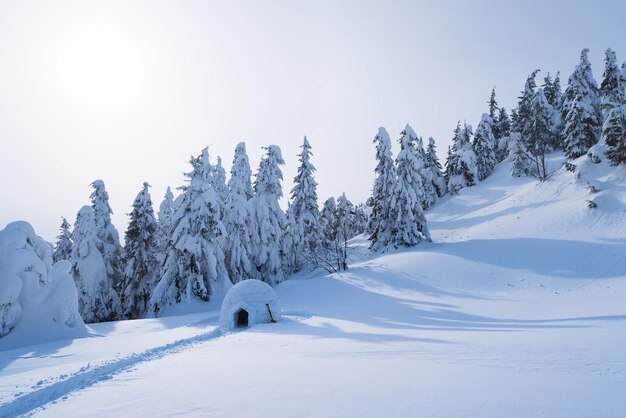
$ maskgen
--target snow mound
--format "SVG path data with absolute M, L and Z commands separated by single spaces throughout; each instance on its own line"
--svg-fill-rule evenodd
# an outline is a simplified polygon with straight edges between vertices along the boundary
M 9 224 L 0 233 L 0 338 L 0 349 L 10 348 L 86 334 L 86 328 L 78 311 L 78 302 L 76 286 L 70 274 L 71 264 L 65 260 L 52 264 L 52 245 L 38 237 L 30 224 L 21 221 Z
M 274 290 L 266 283 L 259 280 L 249 279 L 238 283 L 229 290 L 224 299 L 220 312 L 220 328 L 225 331 L 231 330 L 240 327 L 250 327 L 260 323 L 270 323 L 272 318 L 276 321 L 281 320 L 281 307 L 277 296 Z

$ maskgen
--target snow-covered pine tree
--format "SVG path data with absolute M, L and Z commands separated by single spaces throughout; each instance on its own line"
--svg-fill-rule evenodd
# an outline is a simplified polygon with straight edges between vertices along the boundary
M 228 194 L 228 188 L 226 182 L 226 173 L 223 167 L 221 157 L 217 156 L 217 165 L 212 166 L 212 171 L 211 182 L 214 189 L 219 198 L 220 198 L 222 207 L 227 198 Z
M 62 217 L 62 222 L 60 228 L 60 233 L 57 237 L 57 241 L 55 245 L 54 251 L 52 256 L 55 263 L 61 260 L 70 260 L 71 256 L 72 246 L 71 234 L 69 229 L 70 225 L 67 221 L 65 217 Z
M 94 190 L 90 196 L 95 217 L 97 238 L 96 243 L 98 250 L 104 259 L 107 275 L 113 286 L 116 292 L 121 292 L 120 286 L 122 279 L 123 272 L 122 259 L 122 249 L 120 244 L 119 235 L 117 230 L 111 221 L 111 216 L 113 212 L 109 204 L 109 197 L 102 180 L 96 180 L 91 184 Z M 117 313 L 121 313 L 121 307 L 117 306 L 113 308 Z
M 517 132 L 512 132 L 510 145 L 511 149 L 511 154 L 513 161 L 512 171 L 511 174 L 515 177 L 519 177 L 528 175 L 529 171 L 529 163 L 530 159 L 528 155 L 528 152 L 525 147 L 524 141 L 521 140 L 521 135 Z
M 173 194 L 169 186 L 167 188 L 165 196 L 159 207 L 158 218 L 158 225 L 157 244 L 158 248 L 157 252 L 157 256 L 160 266 L 163 262 L 164 261 L 172 230 L 172 220 L 175 210 Z
M 429 141 L 426 152 L 426 165 L 430 173 L 429 178 L 436 192 L 437 197 L 439 198 L 446 194 L 446 182 L 442 171 L 442 167 L 436 153 L 436 145 L 433 137 L 429 137 Z
M 110 277 L 107 273 L 105 261 L 98 247 L 99 239 L 97 235 L 98 230 L 94 210 L 88 206 L 83 206 L 78 213 L 72 234 L 73 244 L 71 254 L 72 273 L 78 291 L 79 303 L 79 311 L 85 323 L 90 323 L 114 320 L 118 318 L 119 300 L 118 296 L 113 288 L 113 284 Z
M 433 176 L 434 174 L 428 164 L 426 153 L 424 149 L 422 137 L 418 137 L 415 141 L 416 156 L 419 161 L 420 169 L 419 173 L 422 185 L 422 192 L 421 204 L 423 210 L 427 210 L 432 207 L 438 197 L 438 193 L 433 181 Z
M 498 163 L 507 158 L 509 150 L 509 145 L 511 126 L 511 121 L 505 108 L 501 106 L 497 118 L 494 122 L 492 129 L 497 142 L 496 153 L 496 160 Z
M 471 142 L 472 130 L 471 126 L 465 123 L 462 129 L 459 121 L 454 132 L 451 160 L 449 166 L 449 178 L 447 186 L 448 192 L 452 194 L 458 194 L 461 189 L 475 185 L 478 181 L 477 177 L 476 156 L 473 150 Z
M 258 272 L 252 262 L 253 251 L 251 233 L 251 216 L 248 200 L 252 197 L 251 172 L 249 161 L 246 151 L 245 143 L 241 142 L 236 147 L 228 184 L 229 192 L 226 200 L 224 222 L 226 233 L 224 243 L 225 262 L 232 282 L 236 283 L 243 280 L 258 278 Z
M 287 249 L 291 264 L 290 272 L 299 272 L 304 266 L 305 260 L 309 259 L 316 251 L 316 247 L 319 240 L 318 231 L 319 227 L 318 218 L 319 214 L 316 188 L 317 184 L 314 178 L 315 168 L 310 160 L 312 155 L 310 144 L 305 135 L 299 158 L 300 163 L 291 193 L 291 203 L 287 212 L 288 218 L 292 220 L 289 224 L 294 231 L 289 231 L 291 238 L 291 248 Z
M 609 113 L 604 124 L 603 131 L 604 142 L 606 147 L 606 156 L 611 161 L 611 165 L 616 166 L 622 164 L 626 164 L 626 105 L 619 106 L 614 106 Z
M 548 178 L 550 174 L 547 165 L 546 155 L 553 150 L 555 138 L 559 134 L 554 122 L 556 110 L 549 104 L 545 96 L 543 89 L 539 88 L 536 93 L 532 103 L 530 124 L 526 128 L 524 142 L 532 160 L 529 166 L 529 174 L 537 178 L 542 181 Z
M 191 158 L 192 171 L 186 174 L 189 183 L 181 189 L 183 194 L 177 199 L 176 210 L 172 219 L 172 234 L 169 243 L 163 272 L 150 300 L 149 314 L 161 315 L 167 307 L 179 304 L 192 304 L 222 297 L 231 285 L 224 262 L 224 256 L 218 241 L 225 232 L 224 227 L 220 219 L 220 200 L 211 183 L 212 167 L 209 162 L 208 149 L 204 148 L 199 156 Z
M 284 280 L 284 274 L 281 257 L 283 232 L 286 225 L 286 217 L 279 205 L 278 200 L 283 196 L 281 182 L 283 176 L 279 166 L 284 165 L 280 148 L 274 144 L 265 148 L 266 154 L 260 163 L 254 185 L 254 196 L 250 201 L 252 217 L 252 232 L 254 253 L 253 262 L 262 280 L 273 286 Z
M 613 107 L 620 106 L 624 102 L 626 85 L 622 79 L 622 72 L 618 65 L 615 52 L 610 48 L 606 50 L 605 61 L 605 67 L 603 75 L 603 79 L 599 89 L 600 93 L 600 104 L 605 120 Z
M 368 217 L 366 211 L 366 205 L 362 203 L 355 205 L 354 212 L 354 227 L 355 235 L 359 235 L 366 232 Z
M 496 140 L 492 129 L 493 119 L 487 114 L 483 114 L 475 132 L 473 145 L 473 149 L 476 155 L 476 161 L 478 180 L 481 181 L 491 175 L 497 163 L 496 156 Z
M 374 183 L 372 195 L 368 200 L 367 204 L 371 208 L 371 212 L 367 228 L 369 235 L 370 245 L 370 249 L 376 250 L 386 246 L 390 243 L 393 224 L 393 220 L 391 216 L 391 211 L 393 207 L 393 195 L 396 179 L 396 171 L 392 157 L 391 142 L 388 132 L 385 128 L 380 127 L 373 141 L 376 146 L 376 155 L 377 165 L 375 169 L 376 178 Z
M 530 74 L 527 78 L 524 89 L 521 96 L 518 97 L 518 104 L 515 115 L 516 116 L 513 120 L 512 131 L 519 132 L 523 141 L 527 141 L 528 131 L 532 122 L 532 112 L 533 100 L 535 96 L 536 85 L 535 76 L 541 70 L 537 69 Z
M 151 293 L 156 285 L 158 266 L 157 254 L 158 250 L 158 226 L 154 216 L 154 212 L 148 188 L 151 186 L 145 181 L 142 189 L 136 197 L 133 204 L 133 208 L 130 214 L 130 221 L 125 236 L 125 245 L 123 251 L 124 255 L 125 267 L 120 295 L 122 306 L 122 314 L 124 318 L 133 319 L 144 317 L 148 310 Z
M 586 154 L 591 147 L 598 142 L 597 130 L 596 126 L 597 120 L 597 116 L 594 110 L 589 104 L 589 102 L 580 97 L 571 103 L 569 112 L 567 114 L 564 123 L 565 127 L 563 132 L 565 145 L 565 150 L 566 156 L 570 159 L 574 159 L 582 155 Z
M 337 271 L 347 270 L 348 241 L 357 234 L 354 229 L 353 215 L 354 213 L 354 206 L 347 198 L 344 192 L 337 200 L 334 229 L 336 253 L 337 255 L 336 259 Z
M 453 166 L 455 158 L 455 157 L 452 150 L 452 146 L 449 145 L 447 149 L 447 154 L 446 158 L 444 172 L 443 170 L 444 179 L 446 183 L 446 191 L 449 192 L 447 186 L 453 174 Z M 458 125 L 457 128 L 461 128 Z M 455 133 L 456 135 L 456 130 Z
M 564 140 L 567 136 L 565 131 L 567 123 L 567 117 L 574 101 L 577 101 L 579 106 L 583 110 L 583 115 L 580 119 L 584 125 L 579 131 L 586 132 L 584 140 L 579 138 L 576 145 L 583 149 L 583 154 L 587 152 L 588 148 L 595 144 L 600 136 L 602 123 L 602 117 L 600 109 L 600 103 L 599 90 L 596 82 L 593 76 L 588 56 L 589 49 L 584 49 L 581 53 L 580 61 L 569 78 L 567 87 L 562 95 L 561 106 L 561 112 L 563 120 L 563 131 L 561 135 Z M 575 148 L 574 144 L 566 142 L 564 148 Z
M 399 139 L 400 151 L 396 159 L 396 166 L 397 178 L 394 186 L 390 215 L 393 223 L 388 244 L 398 247 L 410 247 L 416 245 L 423 240 L 431 240 L 421 202 L 424 194 L 422 180 L 420 174 L 423 163 L 418 157 L 415 144 L 417 136 L 411 127 L 407 124 Z M 385 248 L 380 245 L 376 249 Z
M 313 259 L 313 265 L 323 269 L 330 273 L 338 272 L 337 265 L 338 256 L 337 251 L 337 234 L 336 225 L 337 227 L 336 217 L 337 213 L 336 208 L 336 202 L 334 197 L 330 197 L 323 203 L 319 218 L 320 238 L 316 253 Z
M 495 87 L 494 85 L 491 92 L 490 97 L 487 103 L 489 106 L 489 116 L 490 116 L 492 120 L 496 120 L 499 108 L 496 99 Z

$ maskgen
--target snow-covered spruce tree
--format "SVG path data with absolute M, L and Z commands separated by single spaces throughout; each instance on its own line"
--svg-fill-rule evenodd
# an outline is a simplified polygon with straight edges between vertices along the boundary
M 393 206 L 393 193 L 395 188 L 396 178 L 396 173 L 394 163 L 392 158 L 391 143 L 389 135 L 385 128 L 380 127 L 373 141 L 376 146 L 376 155 L 377 165 L 375 169 L 376 178 L 374 183 L 372 195 L 368 200 L 367 204 L 371 208 L 371 212 L 367 228 L 369 235 L 370 245 L 370 249 L 375 250 L 386 247 L 390 242 L 393 225 L 393 221 L 391 213 Z
M 531 156 L 531 163 L 529 166 L 529 174 L 534 177 L 542 181 L 546 180 L 550 174 L 547 164 L 546 155 L 553 150 L 554 138 L 558 135 L 558 131 L 555 125 L 555 109 L 548 102 L 541 87 L 536 93 L 532 103 L 530 124 L 526 127 L 524 140 L 526 148 Z
M 605 67 L 603 75 L 603 80 L 600 86 L 600 104 L 605 120 L 614 106 L 621 106 L 625 99 L 626 90 L 626 86 L 622 78 L 622 72 L 618 66 L 615 52 L 610 48 L 606 50 L 605 61 Z
M 496 152 L 496 159 L 498 163 L 501 162 L 508 157 L 511 126 L 511 121 L 505 108 L 501 107 L 497 118 L 494 122 L 492 129 L 497 143 Z
M 422 180 L 419 174 L 423 163 L 418 157 L 415 144 L 417 136 L 411 127 L 407 124 L 399 139 L 400 151 L 396 159 L 396 165 L 397 179 L 394 186 L 392 199 L 391 220 L 393 224 L 389 244 L 395 247 L 409 247 L 417 245 L 421 240 L 431 240 L 421 202 L 424 194 Z
M 511 135 L 511 158 L 513 159 L 513 163 L 511 175 L 515 177 L 527 176 L 529 172 L 529 165 L 530 159 L 524 143 L 521 139 L 520 133 L 514 131 Z
M 495 86 L 494 85 L 491 92 L 490 97 L 487 103 L 489 106 L 489 117 L 494 121 L 497 117 L 498 112 L 499 108 L 496 99 Z
M 291 261 L 289 272 L 299 272 L 304 266 L 305 260 L 309 259 L 316 251 L 316 247 L 319 240 L 318 231 L 319 227 L 318 218 L 317 184 L 314 178 L 315 168 L 310 160 L 312 154 L 310 145 L 305 135 L 299 158 L 300 163 L 291 193 L 291 203 L 287 212 L 288 218 L 292 220 L 289 224 L 293 231 L 289 231 L 291 238 L 291 248 L 286 250 Z
M 366 205 L 362 203 L 355 205 L 354 212 L 354 216 L 353 220 L 354 222 L 354 226 L 355 236 L 362 234 L 366 232 L 367 226 L 368 217 L 366 211 Z
M 493 119 L 487 114 L 483 114 L 475 132 L 473 146 L 474 151 L 476 155 L 476 160 L 478 180 L 481 181 L 491 175 L 497 163 L 496 156 L 496 140 L 492 129 Z
M 57 237 L 57 241 L 52 256 L 54 262 L 62 260 L 70 260 L 71 256 L 72 247 L 72 243 L 70 230 L 70 225 L 67 221 L 65 217 L 62 217 L 62 222 L 60 228 L 60 233 Z
M 622 164 L 626 164 L 626 105 L 614 106 L 609 113 L 604 124 L 603 131 L 604 142 L 606 147 L 606 156 L 611 161 L 611 165 L 616 166 Z
M 323 269 L 330 273 L 338 272 L 337 267 L 336 228 L 336 202 L 334 197 L 329 197 L 323 204 L 319 219 L 319 238 L 320 238 L 312 264 L 316 267 Z
M 443 170 L 444 179 L 446 183 L 446 191 L 449 192 L 447 186 L 453 174 L 453 165 L 455 158 L 455 157 L 452 150 L 452 146 L 449 145 L 447 150 L 447 154 L 446 158 L 444 172 Z M 455 133 L 456 135 L 456 130 Z
M 216 193 L 220 199 L 222 207 L 228 196 L 228 188 L 226 182 L 226 173 L 223 167 L 221 157 L 217 156 L 217 165 L 212 166 L 212 171 L 211 182 L 214 189 Z
M 213 167 L 209 164 L 208 149 L 204 148 L 199 156 L 191 158 L 192 171 L 186 174 L 189 183 L 181 188 L 182 194 L 177 200 L 176 210 L 172 219 L 172 235 L 170 239 L 162 274 L 153 292 L 150 302 L 149 315 L 162 315 L 168 307 L 178 304 L 190 304 L 206 302 L 215 297 L 219 299 L 231 285 L 224 262 L 224 256 L 218 241 L 225 232 L 224 227 L 220 219 L 220 199 L 212 186 L 211 179 Z
M 414 142 L 415 146 L 416 156 L 419 162 L 420 167 L 419 174 L 422 186 L 422 195 L 420 202 L 423 210 L 427 210 L 433 205 L 437 198 L 437 192 L 431 181 L 431 173 L 428 166 L 427 167 L 426 153 L 424 149 L 422 137 L 418 137 Z
M 515 114 L 515 118 L 513 118 L 512 131 L 519 132 L 523 141 L 527 141 L 528 131 L 532 122 L 532 110 L 533 100 L 535 96 L 536 84 L 535 77 L 540 70 L 537 69 L 530 74 L 527 78 L 522 95 L 518 97 L 518 105 Z
M 266 154 L 261 161 L 256 176 L 254 187 L 254 196 L 250 201 L 252 217 L 253 260 L 255 267 L 259 274 L 260 279 L 273 286 L 284 280 L 284 274 L 281 257 L 283 233 L 286 225 L 286 217 L 279 205 L 278 200 L 283 196 L 281 182 L 283 176 L 279 166 L 284 164 L 280 148 L 275 145 L 271 145 L 266 148 Z
M 602 118 L 600 108 L 600 103 L 599 90 L 596 82 L 593 76 L 590 63 L 588 59 L 588 49 L 584 49 L 581 53 L 580 61 L 569 78 L 568 85 L 563 94 L 561 102 L 561 112 L 563 119 L 563 131 L 561 135 L 564 138 L 568 137 L 565 132 L 567 121 L 567 116 L 574 102 L 577 101 L 584 114 L 580 119 L 585 126 L 579 130 L 587 132 L 586 137 L 577 144 L 585 148 L 583 154 L 587 152 L 588 148 L 596 143 L 601 133 Z M 572 148 L 573 144 L 565 142 L 565 148 Z
M 249 161 L 246 151 L 245 143 L 241 142 L 236 147 L 228 185 L 229 192 L 226 201 L 224 215 L 224 225 L 226 232 L 224 243 L 225 262 L 232 282 L 236 283 L 243 280 L 258 278 L 258 272 L 252 262 L 253 251 L 251 233 L 251 215 L 248 200 L 252 197 L 251 172 Z
M 427 169 L 430 173 L 429 177 L 430 181 L 436 192 L 436 196 L 439 198 L 446 194 L 446 182 L 442 171 L 442 167 L 436 153 L 436 145 L 433 137 L 429 137 L 429 142 L 427 147 L 425 156 Z
M 588 102 L 581 99 L 573 101 L 567 114 L 564 123 L 565 127 L 563 132 L 565 145 L 565 150 L 566 156 L 570 159 L 574 159 L 585 154 L 598 141 L 595 118 L 595 114 Z
M 559 110 L 561 99 L 562 94 L 560 84 L 560 73 L 557 71 L 557 75 L 554 81 L 552 79 L 549 72 L 544 78 L 544 83 L 542 86 L 544 93 L 549 104 L 556 109 Z
M 92 183 L 93 191 L 90 197 L 95 216 L 97 241 L 96 242 L 98 250 L 102 255 L 105 263 L 107 275 L 113 286 L 117 292 L 121 291 L 120 286 L 122 279 L 123 272 L 122 259 L 121 260 L 122 252 L 118 232 L 111 221 L 111 216 L 113 212 L 109 204 L 109 197 L 102 180 L 97 180 Z M 121 307 L 117 306 L 113 308 L 119 313 Z
M 174 206 L 175 208 L 173 194 L 170 188 L 168 186 L 163 200 L 159 206 L 158 219 L 157 248 L 158 246 L 157 257 L 160 265 L 163 263 L 166 253 L 170 237 L 171 237 L 172 222 L 172 218 L 175 211 Z
M 477 177 L 476 156 L 473 150 L 471 142 L 472 130 L 471 126 L 466 124 L 462 128 L 459 121 L 454 133 L 451 159 L 448 166 L 449 172 L 448 174 L 449 178 L 447 186 L 448 192 L 452 194 L 457 194 L 463 188 L 475 185 L 478 181 Z
M 157 240 L 158 226 L 154 216 L 154 212 L 148 188 L 150 187 L 148 183 L 144 181 L 143 188 L 135 198 L 130 216 L 130 221 L 125 236 L 125 245 L 123 251 L 124 255 L 125 267 L 120 295 L 122 306 L 122 313 L 124 318 L 133 319 L 144 317 L 148 310 L 151 293 L 156 285 L 158 266 L 157 253 L 159 249 Z
M 102 254 L 98 248 L 99 239 L 97 235 L 98 230 L 94 210 L 88 206 L 83 206 L 78 213 L 74 226 L 72 237 L 73 245 L 71 255 L 72 273 L 77 287 L 79 300 L 79 311 L 85 323 L 90 323 L 114 320 L 118 318 L 119 298 L 113 287 L 113 282 L 107 272 L 107 267 Z
M 337 271 L 347 270 L 348 244 L 349 240 L 356 235 L 354 228 L 353 216 L 354 212 L 354 206 L 343 193 L 337 200 L 337 206 L 336 204 L 334 230 L 336 254 L 337 254 L 336 261 Z

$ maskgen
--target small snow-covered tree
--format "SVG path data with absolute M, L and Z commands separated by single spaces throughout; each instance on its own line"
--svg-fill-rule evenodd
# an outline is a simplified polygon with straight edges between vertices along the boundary
M 60 233 L 57 237 L 57 241 L 52 256 L 55 263 L 61 260 L 70 260 L 71 256 L 72 246 L 71 234 L 69 229 L 70 225 L 67 221 L 65 217 L 62 217 L 62 222 L 60 228 Z
M 471 126 L 466 124 L 462 128 L 459 121 L 454 132 L 451 161 L 449 163 L 449 178 L 447 186 L 449 193 L 456 194 L 463 188 L 475 185 L 478 181 L 477 177 L 476 156 L 473 150 L 471 142 L 472 130 Z
M 261 161 L 256 176 L 254 187 L 254 196 L 250 201 L 252 213 L 252 235 L 254 252 L 253 257 L 254 264 L 262 280 L 273 286 L 285 280 L 281 257 L 283 234 L 286 224 L 286 217 L 279 205 L 278 201 L 283 195 L 281 183 L 283 177 L 280 166 L 284 164 L 280 148 L 274 144 L 265 148 L 266 154 Z
M 603 131 L 604 142 L 606 147 L 606 156 L 611 161 L 611 165 L 616 166 L 622 164 L 626 164 L 626 105 L 619 106 L 614 106 L 610 111 L 604 124 Z
M 98 248 L 98 230 L 94 210 L 88 206 L 83 206 L 78 213 L 74 226 L 72 237 L 73 244 L 71 260 L 72 272 L 78 292 L 79 302 L 79 311 L 85 323 L 90 323 L 114 320 L 118 317 L 119 298 L 113 287 L 113 283 L 107 272 L 107 267 L 102 254 Z
M 222 159 L 218 156 L 216 165 L 212 167 L 212 176 L 210 177 L 212 185 L 216 193 L 220 200 L 222 207 L 228 196 L 228 188 L 226 182 L 226 174 L 225 170 L 222 165 Z
M 511 135 L 511 156 L 513 160 L 512 170 L 511 174 L 515 177 L 519 177 L 528 175 L 529 171 L 529 163 L 530 159 L 524 143 L 521 139 L 519 132 L 513 132 Z
M 446 194 L 446 182 L 442 171 L 442 167 L 436 153 L 436 145 L 433 137 L 429 137 L 429 142 L 427 147 L 425 156 L 426 166 L 429 172 L 429 179 L 436 192 L 436 197 L 440 198 Z
M 158 247 L 157 235 L 158 231 L 158 226 L 154 216 L 154 212 L 148 188 L 151 186 L 145 181 L 142 189 L 136 197 L 130 215 L 130 221 L 125 236 L 125 245 L 123 250 L 125 263 L 125 267 L 120 295 L 122 306 L 123 317 L 130 319 L 141 318 L 147 313 L 151 294 L 156 285 L 158 261 L 157 255 Z
M 495 120 L 497 116 L 498 110 L 499 109 L 498 104 L 496 100 L 495 87 L 493 87 L 491 92 L 490 97 L 487 103 L 489 106 L 489 117 L 493 120 Z
M 505 108 L 500 108 L 498 116 L 493 125 L 492 130 L 497 143 L 496 152 L 496 158 L 497 162 L 500 162 L 507 158 L 509 151 L 509 145 L 511 129 L 511 121 Z
M 241 142 L 236 147 L 228 185 L 229 192 L 226 200 L 224 222 L 226 233 L 224 242 L 225 262 L 232 282 L 236 283 L 242 280 L 258 278 L 258 272 L 252 262 L 253 252 L 251 232 L 251 226 L 252 220 L 248 200 L 252 197 L 251 176 L 249 161 L 246 151 L 245 143 Z
M 365 204 L 361 203 L 355 206 L 354 211 L 354 219 L 353 217 L 354 225 L 354 230 L 356 235 L 362 234 L 366 232 L 367 226 L 368 217 L 366 212 L 367 208 Z
M 113 212 L 109 204 L 109 197 L 102 180 L 97 180 L 92 183 L 93 191 L 90 197 L 92 202 L 92 207 L 94 211 L 96 226 L 96 243 L 98 250 L 102 255 L 105 263 L 107 275 L 113 284 L 115 290 L 119 292 L 122 279 L 123 268 L 121 259 L 122 251 L 117 230 L 111 221 L 111 216 Z M 114 309 L 119 313 L 121 307 L 117 305 Z
M 496 140 L 492 129 L 493 119 L 487 114 L 483 114 L 475 132 L 474 138 L 473 149 L 476 155 L 476 161 L 478 180 L 481 181 L 491 175 L 497 163 L 496 156 Z
M 620 106 L 624 102 L 626 85 L 622 79 L 622 72 L 618 66 L 615 52 L 610 48 L 606 50 L 605 61 L 605 67 L 603 75 L 603 80 L 600 86 L 600 105 L 606 120 L 606 118 L 614 106 Z
M 224 262 L 224 255 L 218 241 L 225 231 L 220 218 L 220 200 L 211 182 L 213 168 L 209 162 L 208 151 L 206 147 L 199 156 L 191 158 L 192 171 L 187 174 L 188 184 L 181 188 L 182 192 L 172 219 L 172 232 L 164 265 L 164 270 L 152 295 L 150 302 L 150 314 L 161 315 L 167 307 L 179 304 L 191 304 L 206 302 L 215 297 L 220 298 L 230 286 L 228 275 Z
M 354 228 L 353 213 L 354 215 L 354 206 L 347 198 L 344 192 L 337 200 L 334 229 L 336 253 L 337 255 L 336 259 L 337 271 L 347 270 L 348 244 L 349 240 L 357 234 Z
M 377 165 L 375 169 L 376 178 L 374 183 L 372 195 L 368 200 L 368 206 L 372 209 L 368 223 L 368 229 L 370 244 L 370 248 L 374 250 L 387 246 L 391 239 L 391 235 L 394 221 L 391 216 L 391 212 L 393 208 L 393 195 L 395 187 L 396 177 L 396 173 L 394 163 L 392 158 L 391 141 L 388 133 L 385 128 L 381 127 L 378 132 L 373 141 L 376 146 L 376 155 Z
M 579 97 L 580 100 L 576 99 L 572 102 L 564 122 L 565 127 L 563 132 L 565 145 L 565 151 L 566 155 L 570 160 L 586 154 L 591 147 L 598 142 L 596 123 L 596 115 L 593 109 L 588 102 Z
M 334 273 L 342 269 L 339 261 L 337 229 L 337 206 L 334 198 L 330 196 L 323 204 L 319 217 L 320 239 L 313 262 L 314 267 L 321 268 L 330 273 Z
M 397 178 L 393 189 L 391 214 L 392 228 L 389 243 L 397 248 L 401 246 L 410 247 L 416 245 L 423 240 L 430 240 L 430 235 L 428 229 L 421 202 L 424 194 L 422 180 L 420 174 L 423 162 L 418 157 L 415 144 L 417 136 L 411 127 L 407 124 L 399 139 L 400 151 L 396 159 L 396 166 Z
M 291 193 L 291 203 L 287 212 L 290 227 L 288 232 L 291 238 L 291 246 L 286 250 L 290 260 L 290 272 L 300 271 L 304 266 L 304 261 L 316 252 L 316 247 L 319 240 L 318 231 L 319 227 L 318 218 L 317 183 L 314 178 L 315 168 L 310 160 L 312 155 L 310 144 L 305 135 L 299 158 L 300 163 Z

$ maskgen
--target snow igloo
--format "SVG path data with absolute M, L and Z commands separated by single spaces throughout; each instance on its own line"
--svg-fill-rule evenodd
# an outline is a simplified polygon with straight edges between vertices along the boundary
M 220 328 L 225 331 L 241 328 L 251 327 L 260 323 L 269 323 L 281 320 L 281 307 L 277 296 L 274 290 L 266 283 L 262 281 L 254 279 L 248 279 L 240 282 L 233 286 L 227 293 L 224 299 L 220 312 Z

